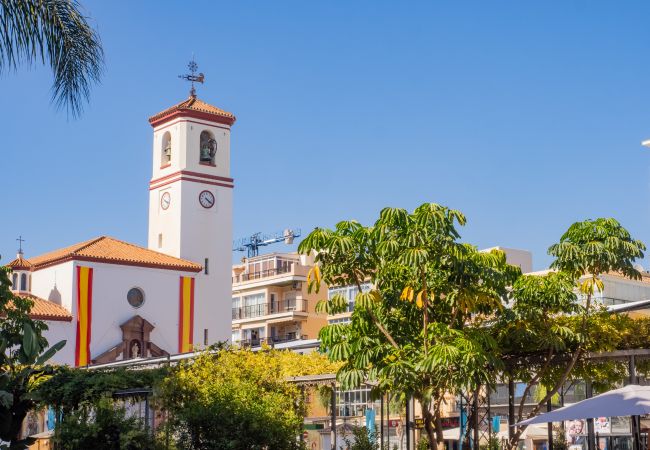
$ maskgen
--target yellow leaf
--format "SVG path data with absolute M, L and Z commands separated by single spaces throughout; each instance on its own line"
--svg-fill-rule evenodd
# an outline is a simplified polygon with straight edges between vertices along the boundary
M 410 289 L 407 285 L 403 290 L 400 296 L 400 300 L 406 300 L 408 299 L 409 289 Z
M 417 296 L 416 302 L 416 306 L 421 309 L 424 305 L 423 298 L 424 291 L 420 291 Z

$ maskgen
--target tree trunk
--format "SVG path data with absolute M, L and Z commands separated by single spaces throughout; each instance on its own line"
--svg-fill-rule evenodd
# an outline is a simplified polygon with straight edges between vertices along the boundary
M 428 446 L 430 450 L 434 450 L 435 448 L 433 444 L 437 442 L 436 438 L 436 434 L 434 428 L 434 421 L 435 419 L 428 406 L 422 405 L 422 412 L 425 430 L 427 434 L 428 440 L 429 445 Z

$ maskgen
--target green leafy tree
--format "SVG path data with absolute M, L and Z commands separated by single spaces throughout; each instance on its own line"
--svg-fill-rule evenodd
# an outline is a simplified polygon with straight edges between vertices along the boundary
M 496 344 L 487 327 L 495 312 L 501 309 L 509 287 L 520 274 L 520 269 L 507 264 L 502 251 L 480 252 L 473 246 L 459 242 L 457 226 L 466 224 L 461 212 L 427 202 L 410 214 L 404 209 L 389 208 L 383 209 L 373 227 L 365 227 L 355 221 L 339 222 L 334 230 L 317 228 L 303 240 L 298 250 L 303 253 L 315 252 L 317 265 L 308 276 L 310 289 L 318 289 L 322 281 L 330 286 L 355 285 L 358 289 L 350 324 L 334 324 L 323 328 L 320 333 L 321 344 L 331 359 L 343 363 L 336 377 L 345 389 L 357 386 L 368 379 L 377 381 L 377 390 L 403 393 L 418 400 L 422 406 L 425 429 L 431 446 L 444 446 L 442 424 L 442 403 L 446 395 L 493 382 L 495 368 L 499 366 Z M 344 312 L 348 300 L 339 294 L 330 299 L 319 301 L 318 312 L 332 314 Z M 360 285 L 370 280 L 372 290 L 363 293 Z
M 289 377 L 313 374 L 331 373 L 338 367 L 319 354 L 301 355 L 288 351 L 268 350 L 256 353 L 246 350 L 224 349 L 215 353 L 205 353 L 190 362 L 182 363 L 171 371 L 162 383 L 160 391 L 162 404 L 169 412 L 171 430 L 179 449 L 202 449 L 261 450 L 266 448 L 291 450 L 302 448 L 297 436 L 302 432 L 305 409 L 301 391 L 296 385 L 287 381 Z
M 52 100 L 58 106 L 65 106 L 74 117 L 81 112 L 83 103 L 89 96 L 91 84 L 99 81 L 103 67 L 103 52 L 98 35 L 90 26 L 86 17 L 82 14 L 80 4 L 75 0 L 0 0 L 0 73 L 6 70 L 14 70 L 22 64 L 30 64 L 39 60 L 50 65 L 54 76 L 54 83 L 52 89 Z
M 103 398 L 91 407 L 87 406 L 65 415 L 58 428 L 54 440 L 57 448 L 63 450 L 153 450 L 163 447 L 147 429 L 140 419 L 133 417 L 128 417 L 125 409 L 108 398 Z
M 524 275 L 515 282 L 512 289 L 512 304 L 498 312 L 493 330 L 505 364 L 505 377 L 527 384 L 518 407 L 516 421 L 522 421 L 526 412 L 531 416 L 537 414 L 569 380 L 584 378 L 615 381 L 622 376 L 616 364 L 591 362 L 585 357 L 590 353 L 614 350 L 622 345 L 624 338 L 629 335 L 625 330 L 634 326 L 634 322 L 627 318 L 610 314 L 600 305 L 594 304 L 593 295 L 604 288 L 601 274 L 617 273 L 634 280 L 642 276 L 633 266 L 635 259 L 643 257 L 644 245 L 630 236 L 629 232 L 613 219 L 601 218 L 574 223 L 557 243 L 549 247 L 549 254 L 556 257 L 551 266 L 555 271 L 544 275 Z M 508 442 L 511 448 L 515 446 L 524 427 L 519 427 Z M 535 386 L 544 394 L 533 398 L 529 395 Z M 535 401 L 533 408 L 526 409 L 525 402 Z
M 34 302 L 29 299 L 13 295 L 10 290 L 9 269 L 5 267 L 0 267 L 0 336 L 0 441 L 10 443 L 0 448 L 21 449 L 26 448 L 31 443 L 31 439 L 19 440 L 22 423 L 26 415 L 38 404 L 33 392 L 39 383 L 52 374 L 53 368 L 45 363 L 66 344 L 62 340 L 48 349 L 48 343 L 41 333 L 48 328 L 44 322 L 33 320 L 28 316 Z
M 352 436 L 343 438 L 348 450 L 380 450 L 380 447 L 376 433 L 370 433 L 366 427 L 354 427 L 352 430 Z

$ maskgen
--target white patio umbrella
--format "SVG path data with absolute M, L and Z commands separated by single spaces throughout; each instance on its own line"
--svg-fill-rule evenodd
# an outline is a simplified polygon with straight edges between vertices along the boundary
M 556 410 L 536 416 L 518 423 L 517 425 L 525 425 L 549 422 L 559 422 L 567 420 L 619 416 L 632 416 L 650 414 L 650 386 L 629 385 L 622 388 L 616 389 Z

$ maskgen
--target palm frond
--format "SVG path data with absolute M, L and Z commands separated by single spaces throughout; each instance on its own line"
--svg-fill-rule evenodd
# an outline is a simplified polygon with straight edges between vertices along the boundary
M 84 103 L 89 99 L 91 86 L 99 81 L 103 71 L 104 54 L 98 34 L 90 26 L 87 19 L 81 12 L 81 5 L 75 0 L 0 0 L 0 71 L 15 70 L 22 64 L 33 64 L 38 58 L 43 63 L 51 66 L 54 78 L 52 89 L 52 102 L 59 108 L 65 107 L 69 113 L 76 117 L 82 112 Z

